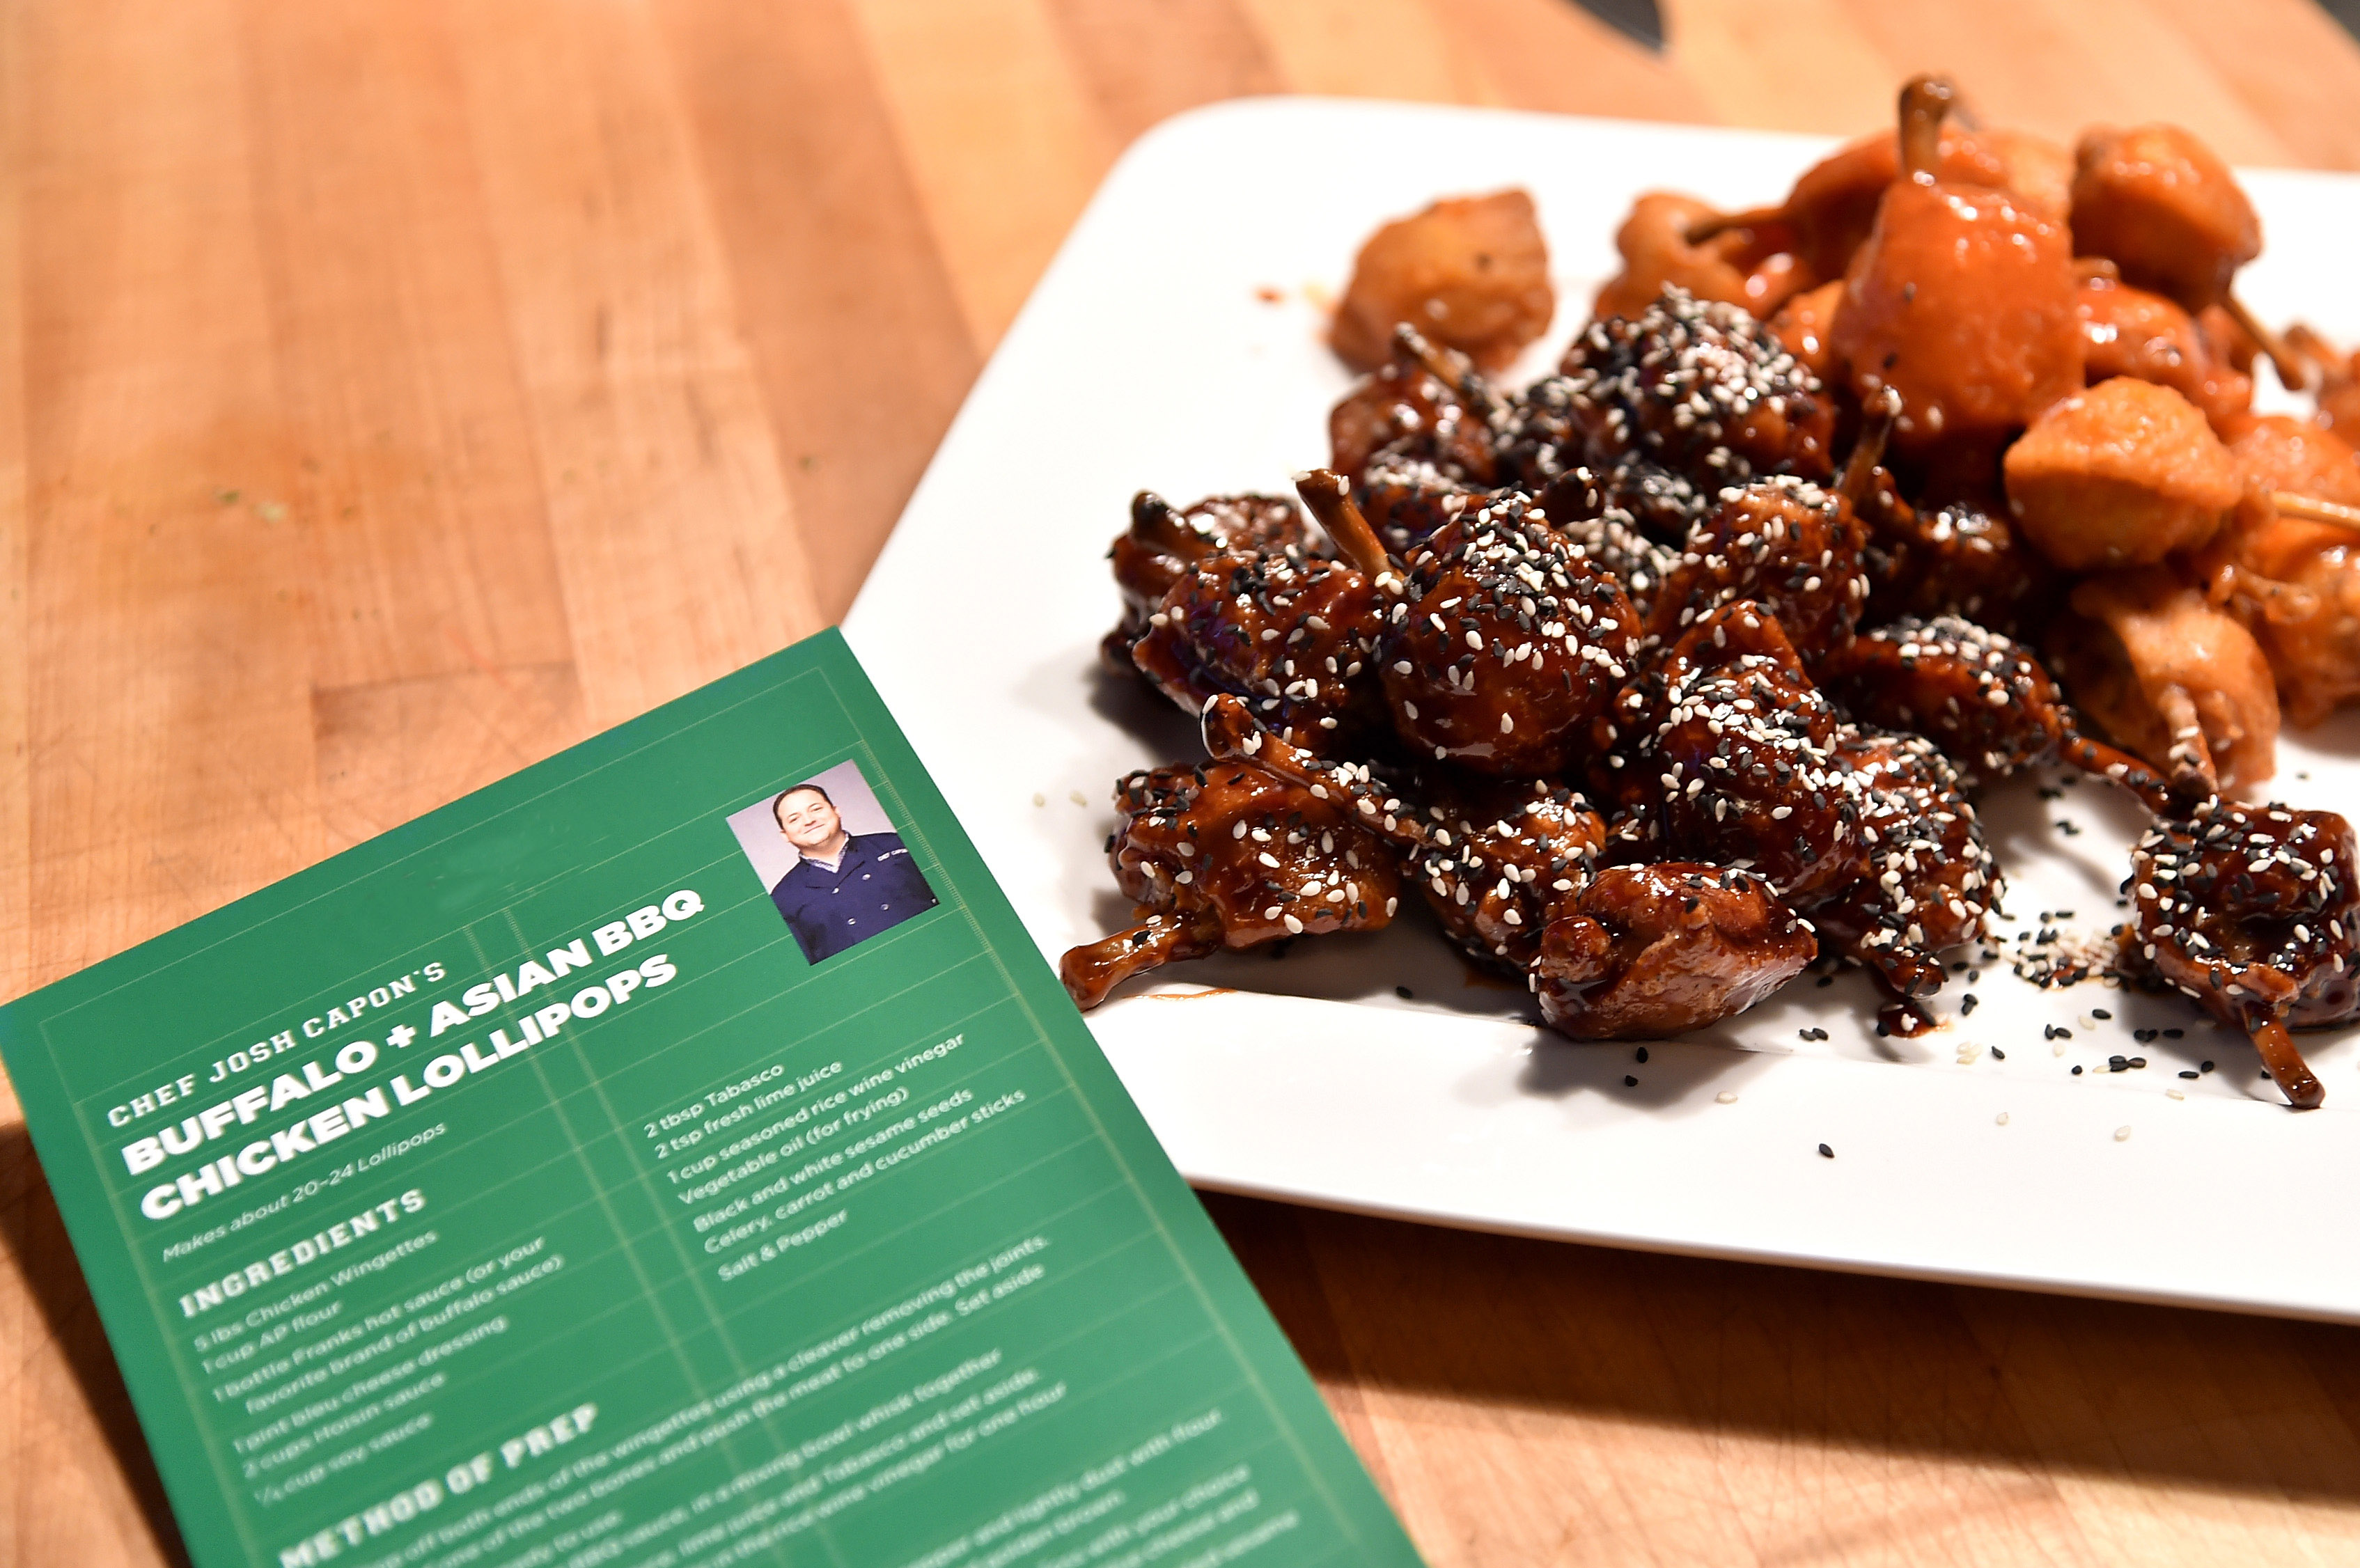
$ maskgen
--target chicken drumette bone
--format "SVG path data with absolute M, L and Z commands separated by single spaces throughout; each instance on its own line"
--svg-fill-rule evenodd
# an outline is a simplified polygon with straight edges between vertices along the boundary
M 1060 976 L 1078 1007 L 1094 1008 L 1122 980 L 1165 964 L 1305 935 L 1382 928 L 1398 908 L 1399 873 L 1396 855 L 1380 835 L 1356 823 L 1338 804 L 1247 759 L 1136 771 L 1119 780 L 1115 798 L 1125 820 L 1107 845 L 1119 887 L 1138 906 L 1138 926 L 1068 951 L 1060 963 Z M 1243 706 L 1234 696 L 1215 702 Z

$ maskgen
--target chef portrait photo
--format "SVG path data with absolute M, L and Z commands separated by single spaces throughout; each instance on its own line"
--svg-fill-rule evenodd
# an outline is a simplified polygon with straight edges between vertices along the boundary
M 847 761 L 729 815 L 729 824 L 809 964 L 817 964 L 937 905 L 935 896 L 855 763 Z

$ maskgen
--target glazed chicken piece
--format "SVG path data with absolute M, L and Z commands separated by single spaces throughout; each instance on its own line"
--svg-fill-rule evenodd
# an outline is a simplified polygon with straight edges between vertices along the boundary
M 1894 441 L 1904 453 L 1921 454 L 1943 443 L 1994 450 L 2048 406 L 2082 384 L 2083 360 L 2070 233 L 1989 184 L 1952 183 L 1938 178 L 1934 139 L 1950 98 L 1944 85 L 1924 76 L 1912 82 L 1901 97 L 1902 177 L 1885 190 L 1874 229 L 1852 258 L 1831 331 L 1831 351 L 1849 366 L 1852 387 L 1864 401 L 1888 387 L 1904 399 Z
M 2010 505 L 2023 534 L 2049 561 L 2070 570 L 2149 564 L 2181 550 L 2202 547 L 2217 533 L 2244 490 L 2235 464 L 2200 411 L 2171 388 L 2125 376 L 2111 379 L 2063 398 L 2042 413 L 2006 453 L 2003 471 Z
M 1415 215 L 1383 225 L 1363 245 L 1336 317 L 1331 341 L 1338 353 L 1357 369 L 1370 370 L 1386 362 L 1396 325 L 1406 321 L 1441 343 L 1468 354 L 1486 371 L 1502 371 L 1546 328 L 1556 307 L 1546 249 L 1531 197 L 1519 189 L 1484 196 L 1440 200 Z
M 1316 472 L 1300 480 L 1301 494 L 1346 550 L 1385 589 L 1388 599 L 1375 656 L 1396 734 L 1418 752 L 1492 777 L 1529 778 L 1577 770 L 1586 759 L 1593 731 L 1625 679 L 1639 640 L 1638 615 L 1614 579 L 1589 561 L 1513 493 L 1459 516 L 1412 553 L 1405 581 L 1371 555 L 1371 541 L 1338 474 Z
M 2104 258 L 2083 258 L 2076 308 L 2085 342 L 2085 378 L 2092 386 L 2114 376 L 2129 376 L 2172 388 L 2201 410 L 2216 430 L 2224 433 L 2229 421 L 2251 407 L 2252 379 L 2218 357 L 2193 318 L 2169 297 L 2125 284 Z
M 1859 785 L 1863 864 L 1850 885 L 1808 906 L 1809 915 L 1823 933 L 1848 955 L 1868 966 L 1903 1006 L 1886 1009 L 1882 1019 L 1892 1032 L 1917 1033 L 1932 1022 L 1917 1005 L 1940 989 L 1945 975 L 1939 954 L 1976 937 L 2001 884 L 1997 867 L 1951 761 L 1924 736 L 1894 735 L 1846 725 L 1836 739 L 1835 760 Z
M 2273 497 L 2322 503 L 2312 511 L 2360 506 L 2360 454 L 2320 426 L 2285 415 L 2245 416 L 2232 427 L 2229 450 L 2248 488 L 2229 527 L 2195 564 L 2212 604 L 2236 616 L 2256 637 L 2275 675 L 2285 716 L 2300 727 L 2317 723 L 2360 691 L 2360 518 L 2327 519 L 2282 512 Z
M 1634 317 L 1643 313 L 1667 287 L 1677 287 L 1699 299 L 1726 301 L 1765 317 L 1808 279 L 1787 245 L 1791 233 L 1777 224 L 1727 230 L 1699 241 L 1690 241 L 1688 231 L 1717 217 L 1714 209 L 1694 198 L 1661 191 L 1640 195 L 1614 239 L 1623 269 L 1601 288 L 1592 305 L 1593 317 Z
M 2232 291 L 2235 272 L 2260 253 L 2262 240 L 2257 216 L 2225 164 L 2195 136 L 2175 125 L 2158 124 L 2120 130 L 2096 127 L 2085 133 L 2077 147 L 2070 222 L 2077 253 L 2111 258 L 2127 283 L 2169 297 L 2193 314 L 2219 306 L 2254 338 L 2272 362 L 2284 386 L 2303 387 L 2308 368 L 2284 341 L 2253 317 Z
M 2004 778 L 2055 755 L 2068 726 L 2056 684 L 2040 664 L 2013 640 L 1972 621 L 1943 615 L 1928 619 L 1912 616 L 1861 634 L 1824 668 L 1828 690 L 1854 719 L 1884 730 L 1907 732 L 1926 737 L 1977 783 Z
M 1131 648 L 1148 629 L 1148 620 L 1175 584 L 1196 564 L 1223 553 L 1267 553 L 1294 548 L 1305 556 L 1319 553 L 1300 512 L 1290 498 L 1259 495 L 1216 495 L 1177 510 L 1154 492 L 1142 490 L 1132 498 L 1130 528 L 1116 539 L 1108 553 L 1122 602 L 1121 618 L 1100 646 L 1108 668 L 1127 674 L 1138 674 Z
M 1338 754 L 1357 746 L 1384 724 L 1380 691 L 1371 665 L 1378 629 L 1378 592 L 1363 573 L 1348 564 L 1288 549 L 1272 553 L 1220 553 L 1194 564 L 1167 592 L 1131 652 L 1138 670 L 1184 710 L 1196 714 L 1210 696 L 1224 691 L 1246 697 L 1273 726 L 1315 749 Z
M 1612 502 L 1597 473 L 1584 465 L 1585 443 L 1575 418 L 1570 379 L 1560 375 L 1539 378 L 1514 400 L 1502 425 L 1499 475 L 1503 485 L 1522 489 L 1534 496 L 1533 516 L 1543 516 L 1578 553 L 1618 580 L 1641 615 L 1680 552 L 1644 533 L 1630 512 Z
M 1812 284 L 1842 278 L 1874 226 L 1885 194 L 1903 173 L 1902 147 L 1894 135 L 1879 132 L 1852 142 L 1805 171 L 1781 205 L 1699 220 L 1689 227 L 1688 240 L 1700 245 L 1733 228 L 1776 229 L 1791 234 L 1793 249 Z M 2005 187 L 2009 165 L 1973 137 L 1948 125 L 1938 126 L 1939 142 L 1926 149 L 1930 161 L 1923 166 L 1945 183 L 1987 188 Z
M 2048 650 L 2081 713 L 2097 721 L 2117 742 L 2163 770 L 2181 793 L 2198 797 L 2245 789 L 2271 777 L 2280 713 L 2270 669 L 2253 636 L 2234 618 L 2161 567 L 2148 567 L 2086 579 L 2072 591 L 2070 614 L 2053 626 Z
M 1060 976 L 1078 1007 L 1092 1009 L 1122 980 L 1164 964 L 1303 935 L 1382 928 L 1398 908 L 1399 879 L 1395 855 L 1381 838 L 1357 824 L 1338 805 L 1247 761 L 1225 760 L 1196 767 L 1178 765 L 1129 774 L 1117 784 L 1116 801 L 1124 820 L 1108 845 L 1118 886 L 1138 907 L 1139 925 L 1067 952 L 1060 964 Z
M 1858 511 L 1869 533 L 1862 565 L 1871 589 L 1863 619 L 1873 626 L 1916 616 L 1954 615 L 2012 636 L 2028 628 L 2049 599 L 2056 573 L 2025 545 L 2000 510 L 1963 497 L 1916 508 L 1902 499 L 1890 472 L 1879 468 L 1872 492 Z
M 1821 387 L 1757 320 L 1738 307 L 1667 289 L 1643 315 L 1594 321 L 1568 349 L 1562 367 L 1570 417 L 1583 441 L 1582 463 L 1597 474 L 1604 504 L 1629 513 L 1643 530 L 1666 543 L 1678 543 L 1707 516 L 1722 489 L 1775 474 L 1822 481 L 1830 475 L 1834 408 Z
M 1404 857 L 1407 875 L 1462 952 L 1483 967 L 1517 974 L 1530 962 L 1551 910 L 1588 876 L 1604 835 L 1604 823 L 1579 793 L 1538 780 L 1431 780 L 1414 789 L 1380 778 L 1365 764 L 1326 761 L 1267 732 L 1236 699 L 1219 698 L 1207 707 L 1202 726 L 1206 748 L 1217 759 L 1240 759 L 1286 779 L 1321 800 L 1336 803 L 1369 832 L 1381 835 Z
M 2226 300 L 2236 270 L 2261 252 L 2261 234 L 2255 210 L 2223 161 L 2191 133 L 2174 125 L 2157 124 L 2123 130 L 2093 128 L 2083 135 L 2077 147 L 2070 220 L 2077 253 L 2110 258 L 2129 284 L 2167 295 L 2192 312 Z
M 1722 605 L 1749 599 L 1773 615 L 1812 669 L 1851 642 L 1870 589 L 1862 566 L 1866 533 L 1842 493 L 1782 475 L 1726 493 L 1708 521 L 1693 534 L 1652 605 L 1647 629 L 1652 637 L 1669 644 L 1688 626 Z
M 2160 816 L 2133 853 L 2132 899 L 2138 956 L 2221 1022 L 2251 1035 L 2271 1076 L 2291 1105 L 2307 1109 L 2322 1103 L 2325 1091 L 2303 1060 L 2289 1030 L 2348 1022 L 2360 1011 L 2360 958 L 2354 946 L 2360 925 L 2360 895 L 2354 884 L 2355 835 L 2338 813 L 2293 810 L 2283 806 L 2243 807 L 2211 797 L 2187 812 Z
M 1207 708 L 1206 746 L 1218 758 L 1249 758 L 1328 800 L 1348 802 L 1355 819 L 1383 833 L 1408 856 L 1408 872 L 1456 944 L 1485 966 L 1524 968 L 1548 1025 L 1575 1039 L 1658 1038 L 1689 1029 L 1743 1010 L 1800 973 L 1817 951 L 1813 933 L 1759 877 L 1729 867 L 1692 862 L 1595 868 L 1602 826 L 1578 795 L 1534 783 L 1492 785 L 1481 798 L 1459 793 L 1426 805 L 1401 797 L 1360 765 L 1325 763 L 1259 729 L 1240 702 L 1223 697 Z
M 1492 390 L 1465 356 L 1435 344 L 1405 324 L 1395 331 L 1392 356 L 1376 371 L 1362 379 L 1329 414 L 1331 466 L 1352 481 L 1366 514 L 1392 551 L 1404 553 L 1468 503 L 1490 492 L 1500 480 L 1498 444 L 1505 413 Z
M 1744 871 L 1710 865 L 1673 863 L 1604 867 L 1579 886 L 1546 927 L 1530 972 L 1545 1020 L 1559 1032 L 1578 1040 L 1661 1039 L 1744 1011 L 1788 983 L 1812 961 L 1818 946 L 1813 928 L 1779 899 L 1764 880 Z
M 1658 665 L 1618 696 L 1612 728 L 1632 784 L 1660 800 L 1660 811 L 1644 825 L 1667 855 L 1752 868 L 1768 881 L 1775 893 L 1800 903 L 1850 880 L 1860 854 L 1861 782 L 1835 757 L 1840 717 L 1810 680 L 1779 621 L 1753 602 L 1741 600 L 1717 608 L 1694 622 Z

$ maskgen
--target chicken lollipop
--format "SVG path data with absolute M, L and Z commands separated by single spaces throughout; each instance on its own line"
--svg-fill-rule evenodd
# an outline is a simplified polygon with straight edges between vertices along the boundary
M 1598 474 L 1604 503 L 1626 510 L 1649 534 L 1677 543 L 1707 515 L 1722 489 L 1775 474 L 1822 481 L 1830 475 L 1834 410 L 1823 390 L 1758 320 L 1733 305 L 1699 300 L 1678 289 L 1667 289 L 1643 315 L 1595 321 L 1568 349 L 1562 366 L 1572 421 L 1583 439 L 1583 463 Z
M 2091 385 L 2121 375 L 2170 387 L 2194 405 L 2219 431 L 2251 405 L 2253 383 L 2215 349 L 2194 318 L 2169 297 L 2123 283 L 2112 263 L 2101 258 L 2083 258 L 2079 265 L 2080 279 L 2076 307 L 2085 342 L 2085 377 Z
M 1178 510 L 1155 493 L 1142 490 L 1131 501 L 1130 528 L 1115 539 L 1109 552 L 1122 604 L 1120 620 L 1102 643 L 1102 655 L 1109 668 L 1125 673 L 1138 673 L 1131 651 L 1167 593 L 1196 564 L 1223 552 L 1266 553 L 1294 547 L 1306 555 L 1314 554 L 1311 536 L 1295 503 L 1286 497 L 1254 495 L 1216 495 Z
M 1862 620 L 1872 626 L 1909 617 L 1957 616 L 2012 636 L 2027 629 L 2058 586 L 2054 571 L 2033 552 L 2005 516 L 2005 507 L 1961 496 L 1914 506 L 1901 497 L 1889 472 L 1879 469 L 1870 494 L 1857 509 L 1869 535 L 1862 558 L 1870 593 Z
M 1640 195 L 1614 239 L 1623 269 L 1601 288 L 1592 305 L 1595 317 L 1633 317 L 1644 311 L 1667 287 L 1677 287 L 1699 299 L 1739 304 L 1757 315 L 1768 315 L 1796 289 L 1808 281 L 1787 245 L 1789 232 L 1775 223 L 1741 230 L 1725 229 L 1702 240 L 1690 240 L 1689 231 L 1716 218 L 1711 207 L 1692 198 L 1661 191 Z
M 2197 563 L 2211 601 L 2237 617 L 2258 639 L 2275 675 L 2286 716 L 2299 726 L 2320 723 L 2340 703 L 2360 694 L 2360 511 L 2345 511 L 2360 505 L 2360 460 L 2347 444 L 2317 425 L 2286 416 L 2246 417 L 2234 430 L 2229 448 L 2249 488 L 2225 532 Z
M 1998 870 L 1952 763 L 1922 736 L 1893 735 L 1845 726 L 1833 747 L 1835 760 L 1858 789 L 1863 864 L 1851 884 L 1808 906 L 1812 918 L 1829 939 L 1871 969 L 1896 999 L 1881 1016 L 1888 1031 L 1915 1034 L 1931 1023 L 1918 1005 L 1944 983 L 1939 953 L 1977 937 L 2000 885 Z
M 1383 721 L 1374 676 L 1363 677 L 1373 654 L 1378 609 L 1377 593 L 1365 575 L 1349 565 L 1290 549 L 1270 553 L 1224 553 L 1198 561 L 1172 585 L 1131 651 L 1134 663 L 1158 688 L 1191 714 L 1217 691 L 1246 695 L 1280 729 L 1319 749 L 1339 751 L 1356 745 Z
M 1864 400 L 1888 386 L 1900 393 L 1904 405 L 1894 436 L 1905 453 L 1923 454 L 1940 442 L 1992 450 L 2082 381 L 2083 359 L 2070 234 L 1992 185 L 1952 183 L 1939 176 L 1935 139 L 1951 97 L 1946 85 L 1922 76 L 1906 87 L 1901 98 L 1901 162 L 1906 176 L 1885 188 L 1874 228 L 1851 262 L 1844 296 L 1831 326 L 1831 349 L 1849 367 L 1853 388 Z
M 1332 466 L 1355 485 L 1366 512 L 1389 549 L 1403 553 L 1498 482 L 1498 428 L 1503 414 L 1491 388 L 1464 356 L 1435 345 L 1405 323 L 1394 332 L 1392 355 L 1336 406 L 1328 418 Z
M 1593 729 L 1626 677 L 1639 639 L 1638 615 L 1616 583 L 1512 495 L 1450 522 L 1412 556 L 1406 589 L 1388 611 L 1376 655 L 1397 734 L 1422 751 L 1484 774 L 1522 778 L 1563 774 L 1585 760 Z
M 2244 488 L 2234 463 L 2199 410 L 2169 387 L 2118 376 L 2061 399 L 2040 414 L 2024 437 L 2008 449 L 2004 465 L 2010 506 L 2027 539 L 2049 560 L 2070 570 L 2154 563 L 2177 551 L 2201 547 L 2217 533 Z
M 1546 1021 L 1559 1032 L 1580 1040 L 1660 1039 L 1743 1011 L 1783 986 L 1807 967 L 1818 951 L 1813 927 L 1776 897 L 1764 880 L 1744 871 L 1710 865 L 1672 863 L 1602 868 L 1559 906 L 1542 936 L 1531 979 Z
M 1059 974 L 1077 1007 L 1091 1009 L 1124 979 L 1164 964 L 1296 936 L 1384 927 L 1397 909 L 1399 881 L 1395 855 L 1379 837 L 1355 823 L 1338 805 L 1248 762 L 1229 760 L 1199 767 L 1175 766 L 1135 772 L 1118 781 L 1116 800 L 1125 821 L 1108 844 L 1119 888 L 1138 906 L 1138 926 L 1065 953 Z
M 2013 640 L 1972 622 L 1948 615 L 1926 619 L 1909 617 L 1863 634 L 1827 664 L 1829 688 L 1849 713 L 1865 724 L 1923 735 L 1984 780 L 2004 778 L 2053 755 L 2067 728 L 2058 691 L 2048 672 Z
M 1715 608 L 1741 600 L 1754 601 L 1775 618 L 1811 667 L 1850 643 L 1869 590 L 1861 564 L 1866 534 L 1842 494 L 1783 475 L 1727 492 L 1710 517 L 1695 532 L 1650 608 L 1649 636 L 1666 642 Z
M 2071 615 L 2051 628 L 2049 649 L 2081 707 L 2119 742 L 2172 776 L 2179 790 L 2199 796 L 2243 789 L 2271 776 L 2280 714 L 2271 671 L 2251 633 L 2163 568 L 2151 567 L 2085 580 L 2071 593 Z
M 2257 341 L 2288 387 L 2303 387 L 2309 372 L 2299 355 L 2248 311 L 2231 290 L 2234 273 L 2262 249 L 2259 223 L 2252 205 L 2224 163 L 2196 136 L 2175 125 L 2158 124 L 2121 130 L 2096 128 L 2085 134 L 2077 147 L 2070 221 L 2076 253 L 2110 258 L 2128 283 L 2169 297 L 2191 313 L 2218 305 Z
M 2347 821 L 2333 812 L 2241 807 L 2212 797 L 2187 814 L 2162 816 L 2141 840 L 2134 855 L 2132 887 L 2137 955 L 2220 1021 L 2248 1032 L 2288 1102 L 2304 1109 L 2322 1104 L 2325 1091 L 2299 1053 L 2289 1029 L 2347 1022 L 2360 1010 L 2360 975 L 2354 943 L 2360 931 L 2360 894 L 2354 883 L 2355 836 Z
M 1861 781 L 1835 758 L 1840 717 L 1811 681 L 1778 620 L 1753 602 L 1741 600 L 1709 612 L 1688 629 L 1657 668 L 1618 697 L 1614 720 L 1638 784 L 1660 787 L 1660 841 L 1677 856 L 1753 868 L 1781 896 L 1803 900 L 1849 880 L 1860 855 Z

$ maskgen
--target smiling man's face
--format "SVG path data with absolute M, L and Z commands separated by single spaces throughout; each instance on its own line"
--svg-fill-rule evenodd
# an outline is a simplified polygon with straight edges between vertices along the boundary
M 838 837 L 841 818 L 830 802 L 814 790 L 792 790 L 780 801 L 777 814 L 782 834 L 801 853 L 824 850 Z

